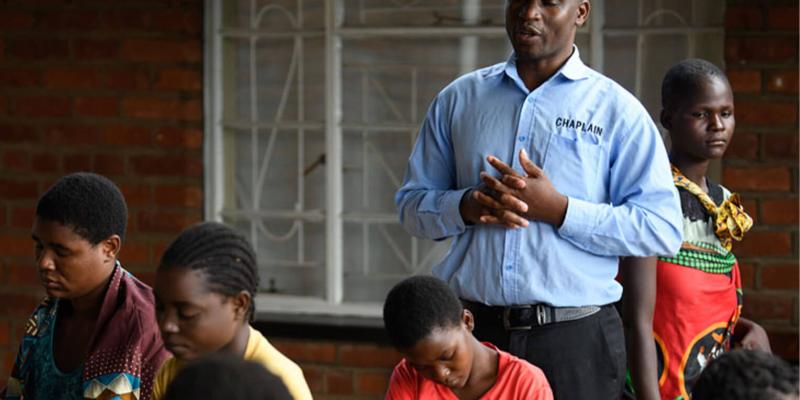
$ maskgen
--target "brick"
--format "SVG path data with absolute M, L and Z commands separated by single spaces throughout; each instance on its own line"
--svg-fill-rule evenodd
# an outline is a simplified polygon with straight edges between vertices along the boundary
M 798 6 L 789 6 L 769 5 L 767 13 L 767 27 L 770 29 L 779 29 L 795 31 L 796 32 L 798 28 Z
M 762 191 L 775 190 L 781 190 L 786 191 L 790 190 L 792 180 L 789 168 L 785 167 L 763 167 L 758 165 L 754 165 L 748 168 L 743 168 L 725 167 L 723 171 L 723 181 L 725 186 L 735 191 L 744 190 Z
M 94 155 L 93 170 L 102 175 L 110 176 L 115 175 L 125 175 L 125 164 L 123 156 L 116 154 L 98 154 Z
M 304 375 L 306 381 L 312 393 L 316 396 L 324 391 L 324 376 L 323 371 L 319 368 L 311 366 L 302 365 L 302 371 Z
M 39 288 L 41 283 L 39 278 L 37 269 L 33 263 L 29 263 L 22 265 L 9 265 L 7 269 L 7 275 L 8 283 L 16 287 Z M 30 248 L 31 256 L 33 255 L 33 248 L 31 244 Z M 27 226 L 30 228 L 31 224 Z
M 781 70 L 779 71 L 774 71 L 767 73 L 766 83 L 768 91 L 779 93 L 798 94 L 798 75 L 796 70 Z
M 128 61 L 143 62 L 198 62 L 202 61 L 202 55 L 201 42 L 198 40 L 175 40 L 153 39 L 130 39 L 123 41 L 120 54 L 121 58 Z
M 203 201 L 203 194 L 202 190 L 199 186 L 185 185 L 161 185 L 154 188 L 155 200 L 156 204 L 168 206 L 180 206 L 188 208 L 198 208 L 202 207 Z
M 797 120 L 797 106 L 796 102 L 774 101 L 750 101 L 740 100 L 735 102 L 735 113 L 737 122 L 741 124 L 764 125 L 794 124 Z
M 77 39 L 74 45 L 74 52 L 75 58 L 82 60 L 88 59 L 92 60 L 111 59 L 118 57 L 120 44 L 117 40 L 80 39 Z
M 733 253 L 740 257 L 788 256 L 792 251 L 792 242 L 790 232 L 779 232 L 771 231 L 755 230 L 747 233 L 741 242 L 734 242 L 734 246 Z
M 76 97 L 74 102 L 75 110 L 75 114 L 81 116 L 111 117 L 119 115 L 119 99 L 115 97 Z
M 89 88 L 95 88 L 100 86 L 102 76 L 98 70 L 91 68 L 79 68 L 72 67 L 68 68 L 55 68 L 49 69 L 44 72 L 44 85 L 49 88 L 64 89 Z
M 135 68 L 127 67 L 125 68 L 120 68 L 107 70 L 105 73 L 105 87 L 118 90 L 140 90 L 149 89 L 151 86 L 151 80 L 149 72 L 143 68 Z
M 124 124 L 126 125 L 110 125 L 99 128 L 99 131 L 97 140 L 99 144 L 122 146 L 147 146 L 151 144 L 151 137 L 150 128 L 139 126 Z
M 20 319 L 27 318 L 35 307 L 41 302 L 42 298 L 40 292 L 44 291 L 37 290 L 27 294 L 22 294 L 0 293 L 0 315 L 2 315 Z M 32 257 L 32 251 L 33 247 L 31 244 L 28 249 L 31 254 L 30 257 Z M 14 337 L 22 337 L 19 334 L 15 334 Z
M 191 149 L 200 149 L 203 141 L 203 134 L 201 130 L 197 129 L 167 127 L 156 130 L 155 139 L 156 144 L 166 147 L 177 147 Z
M 755 288 L 755 269 L 756 267 L 752 264 L 740 261 L 739 264 L 740 273 L 742 285 L 743 289 L 751 289 Z
M 4 115 L 7 113 L 8 103 L 7 99 L 4 97 L 0 96 L 0 115 Z
M 201 218 L 199 213 L 193 214 L 178 212 L 168 212 L 143 210 L 139 212 L 138 223 L 140 232 L 161 232 L 173 234 L 181 231 L 187 227 L 195 223 L 200 222 Z
M 22 125 L 15 123 L 10 125 L 0 125 L 0 142 L 11 143 L 15 143 L 38 142 L 38 137 L 36 131 L 33 127 Z
M 130 117 L 145 119 L 184 120 L 200 121 L 202 117 L 202 102 L 198 99 L 183 100 L 175 99 L 170 99 L 137 97 L 135 98 L 124 98 L 122 105 L 123 114 Z
M 748 198 L 744 198 L 746 199 L 742 199 L 742 205 L 745 211 L 750 215 L 754 222 L 754 225 L 758 226 L 760 219 L 758 212 L 759 207 L 758 206 L 758 201 L 754 199 Z
M 38 190 L 37 183 L 33 181 L 16 181 L 4 178 L 0 178 L 0 188 L 3 188 L 3 199 L 25 199 L 34 200 L 38 198 Z M 2 244 L 0 244 L 0 254 L 9 255 L 2 252 Z M 2 241 L 3 236 L 0 236 L 0 241 Z
M 791 332 L 776 332 L 768 329 L 768 334 L 771 347 L 773 353 L 797 365 L 798 358 L 798 354 L 800 354 L 800 349 L 798 349 L 798 343 L 800 343 L 797 331 Z
M 729 5 L 725 11 L 724 25 L 726 29 L 747 29 L 760 28 L 763 24 L 763 16 L 759 7 L 753 6 Z
M 797 133 L 793 134 L 771 134 L 764 136 L 763 147 L 764 145 L 764 155 L 766 160 L 783 159 L 798 160 L 798 146 L 800 146 Z
M 68 40 L 52 38 L 18 38 L 7 40 L 5 54 L 15 58 L 29 60 L 56 59 L 64 59 L 69 57 L 69 45 Z
M 383 367 L 390 368 L 396 365 L 403 356 L 394 349 L 388 346 L 366 345 L 342 345 L 339 349 L 339 362 L 343 365 L 363 367 Z
M 22 234 L 0 234 L 0 253 L 5 257 L 33 257 L 33 252 L 34 246 L 29 236 Z
M 752 291 L 745 294 L 743 309 L 743 315 L 747 318 L 758 320 L 790 320 L 793 312 L 793 298 L 788 296 L 768 294 Z
M 70 98 L 65 97 L 37 96 L 35 97 L 24 97 L 17 99 L 14 114 L 19 116 L 32 117 L 62 117 L 71 115 L 72 111 Z
M 142 271 L 137 269 L 135 275 L 138 279 L 146 284 L 151 287 L 153 287 L 155 283 L 155 276 L 156 276 L 155 272 L 151 271 Z
M 10 226 L 15 228 L 30 229 L 32 226 L 35 213 L 35 208 L 31 206 L 32 207 L 15 207 L 11 209 L 10 218 Z
M 149 23 L 149 12 L 137 10 L 132 10 L 110 9 L 112 10 L 103 11 L 101 15 L 101 19 L 103 26 L 115 30 L 147 30 Z
M 196 34 L 201 32 L 203 27 L 203 21 L 201 13 L 196 10 L 164 9 L 166 10 L 157 10 L 152 12 L 150 22 L 153 29 L 162 32 L 179 32 L 183 33 Z
M 9 347 L 11 343 L 11 334 L 12 336 L 11 322 L 9 321 L 0 320 L 0 347 Z
M 75 146 L 84 146 L 93 145 L 97 136 L 96 128 L 92 126 L 80 125 L 59 125 L 46 127 L 44 131 L 43 140 L 44 144 L 54 145 Z
M 90 171 L 92 168 L 92 159 L 91 155 L 87 154 L 71 154 L 69 155 L 64 155 L 62 160 L 64 173 L 78 172 L 85 171 Z
M 282 353 L 296 362 L 305 362 L 333 364 L 336 360 L 336 347 L 331 343 L 323 343 L 303 341 L 287 340 L 274 340 L 270 342 Z
M 200 177 L 202 173 L 202 161 L 199 155 L 194 157 L 179 155 L 154 156 L 150 155 L 141 155 L 139 156 L 131 156 L 130 161 L 134 172 L 141 175 L 156 176 L 175 176 Z
M 26 68 L 9 67 L 0 69 L 0 86 L 7 87 L 34 87 L 40 85 L 41 78 L 41 74 L 38 70 Z
M 40 29 L 49 31 L 58 30 L 92 30 L 97 29 L 100 25 L 100 21 L 98 13 L 94 11 L 68 11 L 61 10 L 42 14 L 39 25 Z
M 151 205 L 152 203 L 151 186 L 144 184 L 121 184 L 120 188 L 126 201 L 129 206 L 136 206 Z
M 730 144 L 726 151 L 725 156 L 726 159 L 735 158 L 733 159 L 758 160 L 758 151 L 759 135 L 748 133 L 735 133 Z
M 733 37 L 728 36 L 725 41 L 725 61 L 733 65 L 748 62 L 760 63 L 767 62 L 796 62 L 798 41 L 797 36 L 793 36 Z
M 757 70 L 747 70 L 729 69 L 727 71 L 727 75 L 734 92 L 741 93 L 748 93 L 759 92 L 761 88 L 761 72 Z
M 356 374 L 355 382 L 356 386 L 356 393 L 358 394 L 379 396 L 384 394 L 388 388 L 390 374 L 390 370 L 385 372 L 360 372 Z
M 202 78 L 200 70 L 173 68 L 160 71 L 156 83 L 154 87 L 157 89 L 195 91 L 202 91 Z
M 0 10 L 0 30 L 16 31 L 28 29 L 32 27 L 34 22 L 34 18 L 32 14 L 28 12 L 9 10 Z
M 333 370 L 328 370 L 325 375 L 325 379 L 327 391 L 328 394 L 337 395 L 349 395 L 354 393 L 353 376 L 352 372 Z
M 125 261 L 126 264 L 143 264 L 145 265 L 151 263 L 150 252 L 150 246 L 145 243 L 130 241 L 128 241 L 123 244 L 119 258 Z
M 796 292 L 799 286 L 798 283 L 800 276 L 798 273 L 800 269 L 798 263 L 794 262 L 795 263 L 781 264 L 770 264 L 762 266 L 761 271 L 761 289 L 792 290 Z
M 7 220 L 6 213 L 6 207 L 2 205 L 0 205 L 0 227 L 4 227 L 6 224 L 6 218 Z
M 37 153 L 32 155 L 31 156 L 31 170 L 38 172 L 57 172 L 61 169 L 60 165 L 61 163 L 60 158 L 58 155 L 51 153 Z
M 29 152 L 26 150 L 10 149 L 12 150 L 7 150 L 2 153 L 2 157 L 0 160 L 2 166 L 4 170 L 27 170 L 30 166 L 30 161 Z
M 765 224 L 786 225 L 791 225 L 795 226 L 800 222 L 800 218 L 798 218 L 798 208 L 800 205 L 800 200 L 796 197 L 789 197 L 791 198 L 769 199 L 762 199 L 762 217 L 761 222 Z

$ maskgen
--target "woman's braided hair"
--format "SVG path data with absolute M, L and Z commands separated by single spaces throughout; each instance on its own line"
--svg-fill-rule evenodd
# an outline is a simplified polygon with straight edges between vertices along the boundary
M 254 301 L 259 282 L 258 268 L 254 251 L 248 240 L 241 234 L 232 228 L 224 224 L 215 222 L 204 222 L 190 227 L 185 230 L 171 243 L 162 256 L 159 269 L 179 267 L 202 271 L 211 291 L 228 296 L 236 296 L 242 291 L 248 292 L 251 298 L 248 321 L 253 322 L 255 310 Z

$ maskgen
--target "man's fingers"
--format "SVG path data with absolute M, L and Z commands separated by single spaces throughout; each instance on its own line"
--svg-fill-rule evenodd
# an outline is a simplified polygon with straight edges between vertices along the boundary
M 529 159 L 527 153 L 524 149 L 520 149 L 519 155 L 520 163 L 528 176 L 537 178 L 543 175 L 543 171 Z
M 497 192 L 504 193 L 511 193 L 512 189 L 508 187 L 498 180 L 485 172 L 481 172 L 481 178 L 485 185 L 489 188 Z
M 476 201 L 483 206 L 492 209 L 501 209 L 505 207 L 500 203 L 490 196 L 482 192 L 478 191 L 474 191 L 473 196 Z
M 502 204 L 503 208 L 509 209 L 517 213 L 523 214 L 528 211 L 528 206 L 526 203 L 514 196 L 509 194 L 502 194 L 499 199 L 500 203 Z
M 501 182 L 507 186 L 513 189 L 522 190 L 526 187 L 526 183 L 523 177 L 508 175 L 502 175 Z
M 497 158 L 493 156 L 488 156 L 487 161 L 496 169 L 501 173 L 505 175 L 513 175 L 520 176 L 520 174 L 512 168 Z

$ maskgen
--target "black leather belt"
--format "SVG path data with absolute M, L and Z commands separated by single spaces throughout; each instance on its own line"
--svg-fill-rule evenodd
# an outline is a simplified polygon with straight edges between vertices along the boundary
M 461 299 L 463 303 L 474 315 L 477 321 L 488 320 L 499 320 L 506 330 L 529 330 L 535 327 L 561 322 L 571 321 L 587 317 L 601 311 L 601 306 L 561 307 L 553 307 L 542 303 L 530 305 L 518 305 L 505 307 L 499 306 L 488 306 L 484 304 Z

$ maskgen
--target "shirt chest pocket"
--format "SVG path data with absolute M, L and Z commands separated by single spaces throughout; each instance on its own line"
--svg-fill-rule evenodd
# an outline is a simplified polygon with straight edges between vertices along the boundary
M 600 173 L 603 148 L 601 144 L 558 135 L 552 134 L 545 156 L 543 167 L 545 173 L 559 192 L 564 195 L 588 201 L 598 201 L 603 198 L 604 186 L 602 179 L 604 175 Z

